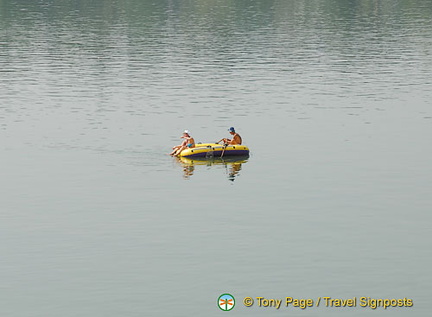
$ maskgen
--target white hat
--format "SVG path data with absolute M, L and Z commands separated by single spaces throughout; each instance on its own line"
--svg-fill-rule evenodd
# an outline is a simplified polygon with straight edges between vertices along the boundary
M 184 130 L 183 134 L 184 133 L 189 134 L 189 130 Z

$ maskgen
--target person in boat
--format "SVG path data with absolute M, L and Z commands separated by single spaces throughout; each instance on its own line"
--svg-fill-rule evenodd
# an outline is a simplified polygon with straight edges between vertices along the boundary
M 241 136 L 237 133 L 235 131 L 234 127 L 230 127 L 228 130 L 231 135 L 232 135 L 232 139 L 224 138 L 222 140 L 224 144 L 229 145 L 240 145 L 242 144 L 242 140 Z
M 173 147 L 173 151 L 170 154 L 170 155 L 175 156 L 179 155 L 182 151 L 188 148 L 192 148 L 195 147 L 195 142 L 193 138 L 190 135 L 188 130 L 186 130 L 182 133 L 184 134 L 180 137 L 184 139 L 183 142 L 179 145 Z

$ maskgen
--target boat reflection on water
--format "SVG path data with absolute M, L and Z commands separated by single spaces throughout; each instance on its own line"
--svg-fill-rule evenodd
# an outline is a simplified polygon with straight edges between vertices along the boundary
M 209 167 L 216 166 L 224 166 L 227 174 L 230 181 L 234 181 L 237 176 L 239 176 L 241 169 L 243 164 L 247 163 L 249 156 L 234 156 L 236 157 L 216 158 L 195 158 L 177 157 L 176 160 L 183 169 L 183 175 L 184 179 L 189 179 L 194 173 L 196 167 L 201 166 L 205 166 Z

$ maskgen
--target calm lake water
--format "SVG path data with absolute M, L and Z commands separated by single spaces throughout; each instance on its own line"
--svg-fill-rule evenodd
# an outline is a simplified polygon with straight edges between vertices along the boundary
M 430 310 L 431 282 L 432 103 L 432 3 L 428 0 L 287 1 L 275 0 L 102 1 L 0 0 L 0 296 L 0 315 L 7 317 L 209 316 L 426 316 Z M 228 137 L 228 127 L 235 126 L 252 153 L 248 160 L 233 163 L 220 161 L 189 165 L 166 155 L 186 128 L 199 143 Z M 351 298 L 410 298 L 415 302 L 412 308 L 331 308 L 323 306 L 304 309 L 245 307 L 241 301 L 244 297 Z M 237 301 L 233 312 L 223 312 L 215 305 L 220 294 L 231 293 Z

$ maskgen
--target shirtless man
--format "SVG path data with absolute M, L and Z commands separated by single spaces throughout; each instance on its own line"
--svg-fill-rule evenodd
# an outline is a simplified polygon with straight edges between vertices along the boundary
M 240 145 L 242 144 L 242 140 L 241 136 L 237 133 L 235 131 L 234 127 L 230 127 L 228 130 L 233 137 L 232 139 L 228 139 L 226 138 L 222 139 L 223 143 L 229 145 Z
M 195 147 L 195 142 L 194 140 L 190 135 L 188 130 L 185 130 L 181 138 L 185 139 L 184 140 L 180 145 L 173 147 L 173 151 L 170 154 L 170 155 L 175 156 L 179 155 L 183 150 L 187 148 L 191 148 Z

